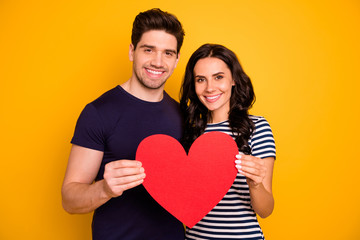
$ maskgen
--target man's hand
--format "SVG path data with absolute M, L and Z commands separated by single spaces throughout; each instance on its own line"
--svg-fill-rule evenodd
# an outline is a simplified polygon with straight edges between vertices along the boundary
M 135 187 L 141 184 L 145 177 L 144 169 L 142 166 L 141 162 L 133 160 L 118 160 L 109 163 L 105 165 L 104 178 L 104 190 L 108 195 L 110 197 L 117 197 L 122 195 L 124 191 Z
M 112 198 L 119 196 L 126 190 L 135 187 L 142 183 L 145 176 L 144 170 L 141 166 L 141 162 L 133 160 L 118 160 L 105 165 L 104 179 L 97 181 L 95 179 L 99 170 L 103 156 L 103 152 L 82 147 L 81 146 L 73 145 L 71 151 L 67 169 L 62 188 L 62 194 L 63 206 L 66 211 L 70 213 L 87 213 L 91 212 Z

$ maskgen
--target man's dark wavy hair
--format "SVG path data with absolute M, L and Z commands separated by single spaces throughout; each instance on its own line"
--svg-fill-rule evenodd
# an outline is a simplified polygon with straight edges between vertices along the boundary
M 208 122 L 211 121 L 211 115 L 207 108 L 201 103 L 196 94 L 195 87 L 194 68 L 198 60 L 209 57 L 217 58 L 225 62 L 231 71 L 235 86 L 233 86 L 230 100 L 229 123 L 231 129 L 236 138 L 235 140 L 240 151 L 246 154 L 250 154 L 250 148 L 248 144 L 248 140 L 255 128 L 253 123 L 248 115 L 248 111 L 255 102 L 255 96 L 252 83 L 250 79 L 243 70 L 235 53 L 222 45 L 214 44 L 204 44 L 193 53 L 187 64 L 182 85 L 180 92 L 180 106 L 184 119 L 184 133 L 181 141 L 185 149 L 188 151 L 190 147 L 197 137 L 204 133 L 205 128 Z
M 151 30 L 162 30 L 174 36 L 177 40 L 177 53 L 179 53 L 182 45 L 185 34 L 181 24 L 177 18 L 172 14 L 163 11 L 157 8 L 153 8 L 155 9 L 148 10 L 144 12 L 139 13 L 136 17 L 133 23 L 131 39 L 133 45 L 136 50 L 137 45 L 141 38 L 144 33 Z

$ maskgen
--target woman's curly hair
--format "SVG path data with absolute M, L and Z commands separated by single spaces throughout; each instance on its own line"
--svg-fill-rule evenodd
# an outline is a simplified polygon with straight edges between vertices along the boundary
M 185 74 L 180 92 L 180 106 L 184 119 L 184 133 L 181 141 L 187 152 L 195 139 L 203 133 L 208 122 L 211 121 L 211 115 L 207 108 L 201 103 L 196 94 L 195 87 L 194 68 L 198 60 L 209 57 L 217 58 L 226 63 L 232 74 L 235 86 L 233 86 L 230 100 L 229 123 L 232 133 L 236 136 L 235 140 L 240 151 L 246 154 L 250 154 L 250 149 L 248 143 L 249 138 L 254 130 L 254 124 L 248 115 L 248 111 L 255 102 L 255 96 L 252 84 L 250 79 L 243 70 L 235 53 L 222 45 L 214 44 L 204 44 L 193 53 L 189 60 L 186 67 Z

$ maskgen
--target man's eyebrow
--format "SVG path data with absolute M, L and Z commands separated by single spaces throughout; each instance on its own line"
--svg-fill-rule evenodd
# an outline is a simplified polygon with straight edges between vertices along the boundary
M 176 54 L 177 54 L 177 51 L 172 49 L 167 49 L 164 51 L 170 52 Z
M 139 47 L 141 48 L 149 48 L 154 49 L 155 47 L 155 46 L 144 44 Z
M 151 45 L 144 44 L 139 47 L 141 48 L 146 48 L 155 49 L 156 47 L 152 45 Z M 177 51 L 173 49 L 165 49 L 166 52 L 171 52 L 175 54 L 177 54 Z

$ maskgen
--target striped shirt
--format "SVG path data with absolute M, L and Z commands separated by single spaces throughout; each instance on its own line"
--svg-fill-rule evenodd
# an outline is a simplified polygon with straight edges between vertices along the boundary
M 257 220 L 256 214 L 252 208 L 250 201 L 250 197 L 249 188 L 246 181 L 246 177 L 238 173 L 232 186 L 224 197 L 210 212 L 191 229 L 187 227 L 186 232 L 186 239 L 190 240 L 211 239 L 244 239 L 251 240 L 265 238 Z M 251 149 L 251 155 L 261 158 L 276 157 L 275 144 L 272 132 L 269 123 L 262 117 L 248 115 L 255 125 L 255 130 L 248 142 Z M 212 124 L 208 124 L 205 130 L 205 133 L 214 131 L 218 131 L 226 133 L 233 137 L 228 121 Z

